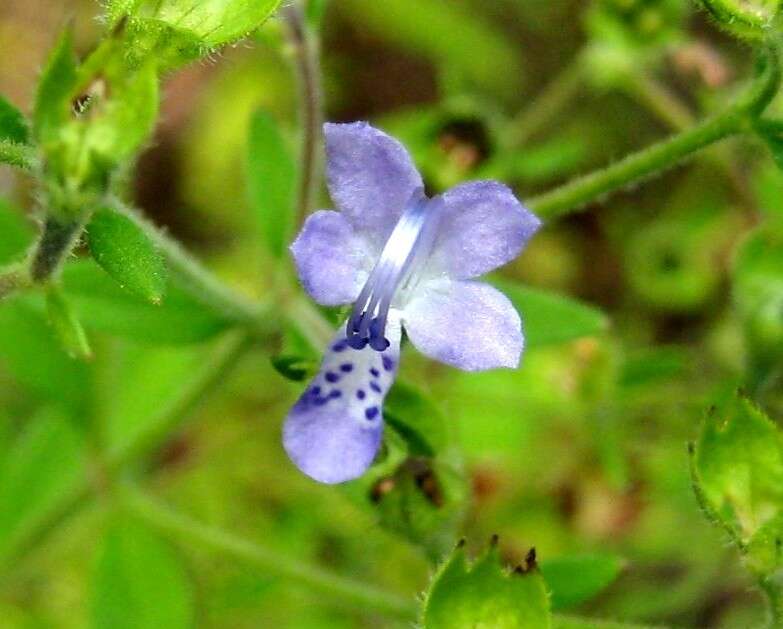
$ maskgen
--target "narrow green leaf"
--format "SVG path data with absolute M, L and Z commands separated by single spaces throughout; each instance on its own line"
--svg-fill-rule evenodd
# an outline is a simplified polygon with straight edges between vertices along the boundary
M 53 139 L 56 135 L 69 114 L 71 107 L 71 97 L 77 82 L 77 61 L 73 50 L 72 33 L 69 27 L 62 34 L 46 65 L 39 81 L 35 102 L 33 118 L 33 123 L 35 135 L 40 142 L 45 143 Z
M 550 603 L 553 610 L 561 610 L 578 605 L 593 598 L 612 583 L 619 575 L 624 563 L 620 558 L 610 555 L 599 555 L 577 555 L 551 559 L 541 563 L 540 569 L 550 591 Z
M 486 554 L 470 565 L 466 561 L 464 547 L 458 547 L 436 574 L 426 595 L 423 608 L 423 624 L 426 629 L 474 629 L 478 627 L 491 627 L 495 629 L 548 629 L 552 626 L 548 599 L 544 580 L 535 566 L 509 573 L 501 567 L 497 549 L 494 544 Z
M 295 214 L 296 182 L 296 173 L 293 159 L 286 147 L 285 142 L 273 117 L 264 111 L 256 111 L 251 120 L 248 150 L 248 181 L 250 202 L 264 239 L 271 253 L 278 258 L 284 254 L 294 222 Z
M 290 355 L 280 355 L 272 358 L 271 361 L 273 366 L 277 372 L 287 379 L 293 381 L 303 381 L 315 375 L 318 369 L 318 364 L 314 361 L 300 356 Z
M 715 518 L 742 544 L 747 544 L 762 527 L 783 514 L 783 436 L 777 426 L 746 398 L 736 395 L 721 403 L 707 414 L 693 453 L 692 473 L 699 497 L 705 504 L 710 516 Z
M 63 349 L 73 358 L 86 359 L 91 358 L 92 352 L 85 331 L 67 300 L 58 287 L 52 286 L 47 290 L 46 304 L 49 321 L 62 345 Z
M 194 598 L 192 587 L 179 557 L 169 544 L 157 536 L 144 525 L 128 517 L 118 518 L 111 525 L 104 538 L 93 582 L 92 619 L 91 626 L 95 629 L 187 629 L 194 625 Z
M 6 99 L 0 95 L 0 140 L 6 140 L 17 143 L 23 144 L 29 142 L 29 130 L 27 122 L 23 114 Z
M 53 408 L 47 408 L 31 418 L 23 433 L 12 446 L 0 474 L 0 557 L 4 557 L 15 543 L 30 529 L 35 527 L 65 499 L 86 473 L 86 452 L 80 433 L 64 413 Z
M 161 303 L 166 287 L 167 271 L 163 257 L 155 245 L 138 226 L 125 216 L 110 209 L 104 208 L 95 213 L 87 228 L 90 250 L 95 260 L 119 285 L 138 296 L 155 304 Z
M 154 305 L 133 295 L 119 286 L 103 270 L 90 260 L 82 260 L 69 263 L 64 269 L 62 278 L 63 286 L 80 319 L 87 327 L 143 342 L 162 343 L 188 343 L 202 341 L 214 336 L 228 327 L 228 322 L 203 305 L 194 297 L 170 281 L 166 289 L 166 300 L 160 305 Z
M 587 336 L 593 336 L 604 332 L 608 327 L 608 319 L 604 313 L 597 309 L 570 298 L 543 290 L 524 286 L 504 278 L 492 277 L 491 283 L 506 294 L 521 315 L 527 346 L 530 348 L 566 342 Z

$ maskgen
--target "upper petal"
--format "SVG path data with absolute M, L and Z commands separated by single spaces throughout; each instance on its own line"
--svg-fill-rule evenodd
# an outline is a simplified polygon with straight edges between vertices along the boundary
M 359 351 L 349 347 L 345 339 L 345 328 L 341 329 L 328 348 L 319 373 L 313 380 L 288 415 L 283 430 L 283 442 L 286 452 L 299 469 L 312 478 L 322 483 L 338 483 L 357 478 L 372 464 L 381 443 L 383 429 L 382 404 L 395 378 L 399 357 L 400 330 L 399 321 L 394 321 L 387 331 L 390 347 L 380 353 L 367 346 Z
M 415 191 L 423 186 L 421 178 L 407 151 L 400 142 L 365 122 L 346 124 L 328 123 L 324 125 L 327 165 L 327 181 L 330 194 L 338 209 L 342 211 L 357 230 L 371 234 L 376 246 L 380 249 L 400 216 L 407 202 Z
M 482 275 L 514 259 L 541 224 L 540 220 L 520 203 L 508 187 L 496 181 L 478 181 L 461 184 L 434 198 L 432 202 L 440 215 L 439 231 L 435 241 L 429 263 L 429 270 L 434 275 L 444 272 L 454 279 L 468 279 Z
M 501 292 L 486 284 L 479 282 L 439 279 L 426 281 L 418 287 L 413 298 L 405 307 L 403 314 L 403 322 L 411 342 L 423 353 L 437 360 L 467 371 L 477 371 L 500 367 L 517 368 L 524 344 L 520 317 L 509 300 Z
M 367 252 L 367 245 L 356 233 L 348 221 L 338 212 L 323 210 L 314 213 L 308 217 L 296 239 L 290 247 L 302 284 L 309 294 L 320 304 L 330 306 L 349 303 L 355 300 L 367 278 L 372 263 Z

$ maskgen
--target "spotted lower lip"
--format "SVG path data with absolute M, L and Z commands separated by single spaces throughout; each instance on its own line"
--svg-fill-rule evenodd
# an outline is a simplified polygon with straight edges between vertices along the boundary
M 411 198 L 387 241 L 375 266 L 356 301 L 346 327 L 346 335 L 349 345 L 355 349 L 361 349 L 368 344 L 377 351 L 382 351 L 390 345 L 384 334 L 389 308 L 400 287 L 408 283 L 415 269 L 429 252 L 437 216 L 432 203 L 419 189 Z

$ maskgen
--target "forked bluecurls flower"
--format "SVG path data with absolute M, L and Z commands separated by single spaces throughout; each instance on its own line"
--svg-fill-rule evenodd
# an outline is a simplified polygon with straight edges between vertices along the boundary
M 371 465 L 382 439 L 382 405 L 397 372 L 402 326 L 414 346 L 427 356 L 467 371 L 518 366 L 524 343 L 520 317 L 504 294 L 486 284 L 471 280 L 514 259 L 541 223 L 517 201 L 508 187 L 494 181 L 465 183 L 431 199 L 424 196 L 422 180 L 402 144 L 366 123 L 325 124 L 328 188 L 339 211 L 320 211 L 310 215 L 291 248 L 302 283 L 310 295 L 321 305 L 355 304 L 349 318 L 328 347 L 320 371 L 289 414 L 284 427 L 283 443 L 290 457 L 303 472 L 322 483 L 338 483 L 358 477 Z

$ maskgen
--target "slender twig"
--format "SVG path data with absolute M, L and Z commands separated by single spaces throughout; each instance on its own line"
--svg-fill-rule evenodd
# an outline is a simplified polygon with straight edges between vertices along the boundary
M 264 547 L 256 542 L 250 542 L 222 530 L 204 525 L 175 511 L 135 489 L 127 488 L 122 492 L 123 503 L 131 513 L 153 527 L 176 540 L 184 540 L 255 567 L 267 574 L 276 575 L 301 584 L 309 589 L 362 610 L 370 610 L 407 620 L 414 620 L 417 609 L 414 596 L 408 599 L 391 594 L 362 582 L 334 574 L 320 567 L 303 563 Z
M 631 155 L 608 167 L 573 180 L 556 189 L 529 200 L 528 205 L 541 217 L 550 218 L 579 210 L 587 204 L 675 166 L 685 158 L 703 148 L 746 129 L 752 116 L 758 115 L 766 106 L 777 91 L 780 79 L 777 55 L 773 53 L 768 57 L 765 71 L 753 81 L 749 90 L 731 106 L 721 113 L 669 138 Z
M 322 100 L 319 63 L 319 43 L 317 35 L 306 22 L 299 2 L 295 1 L 285 9 L 284 14 L 289 26 L 289 35 L 294 51 L 299 85 L 302 135 L 302 142 L 299 162 L 301 169 L 299 181 L 298 213 L 296 225 L 313 209 L 319 179 L 322 112 Z

